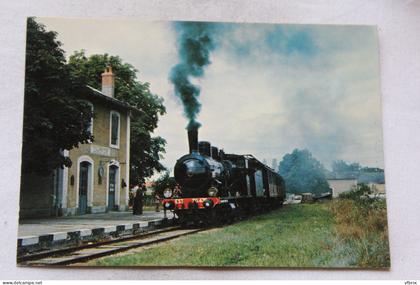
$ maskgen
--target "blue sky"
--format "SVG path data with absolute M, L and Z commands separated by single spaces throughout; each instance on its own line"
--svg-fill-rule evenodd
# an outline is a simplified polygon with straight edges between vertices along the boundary
M 239 24 L 219 23 L 214 34 L 217 44 L 211 55 L 211 62 L 202 78 L 191 80 L 201 88 L 200 101 L 202 105 L 198 119 L 202 124 L 200 131 L 200 139 L 209 141 L 228 152 L 253 154 L 261 160 L 266 159 L 270 166 L 273 158 L 280 159 L 295 148 L 306 148 L 328 168 L 333 160 L 340 159 L 365 165 L 383 167 L 383 161 L 378 46 L 376 28 L 371 26 L 293 25 L 255 24 Z M 178 63 L 177 42 L 177 31 L 170 22 L 144 22 L 133 20 L 91 20 L 39 18 L 48 28 L 59 32 L 58 37 L 68 55 L 76 50 L 85 49 L 87 54 L 106 53 L 118 55 L 125 61 L 134 65 L 139 71 L 138 77 L 142 81 L 150 82 L 152 91 L 164 98 L 168 113 L 161 118 L 159 126 L 155 133 L 164 137 L 168 142 L 164 164 L 172 168 L 177 159 L 188 150 L 185 128 L 187 120 L 183 115 L 183 109 L 168 78 L 171 68 Z

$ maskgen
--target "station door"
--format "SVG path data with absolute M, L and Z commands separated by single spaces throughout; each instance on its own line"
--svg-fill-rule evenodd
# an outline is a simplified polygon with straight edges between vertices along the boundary
M 78 208 L 79 214 L 83 215 L 87 213 L 87 199 L 89 183 L 89 179 L 90 163 L 88 162 L 82 162 L 81 164 L 80 162 L 79 179 L 79 210 Z
M 115 210 L 115 201 L 116 189 L 117 173 L 118 167 L 114 165 L 111 165 L 109 169 L 109 175 L 108 194 L 108 210 L 110 211 Z

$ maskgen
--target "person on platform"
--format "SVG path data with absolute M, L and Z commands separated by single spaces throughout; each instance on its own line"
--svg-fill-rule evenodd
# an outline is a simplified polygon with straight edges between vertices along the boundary
M 142 186 L 137 188 L 133 203 L 133 215 L 142 215 L 143 213 L 143 196 L 145 192 L 145 185 L 143 182 Z
M 155 190 L 154 200 L 155 206 L 155 210 L 156 212 L 160 212 L 159 208 L 160 202 L 161 204 L 161 199 L 158 192 L 156 191 Z
M 133 208 L 134 200 L 136 193 L 136 192 L 139 187 L 138 185 L 134 186 L 134 188 L 131 184 L 129 194 L 129 207 Z

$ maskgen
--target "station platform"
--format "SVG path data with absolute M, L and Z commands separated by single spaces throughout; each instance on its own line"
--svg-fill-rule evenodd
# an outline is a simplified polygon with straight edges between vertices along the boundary
M 159 212 L 149 211 L 144 211 L 142 215 L 134 215 L 130 212 L 113 212 L 64 217 L 37 219 L 25 219 L 19 221 L 18 234 L 18 255 L 20 253 L 52 248 L 57 247 L 73 246 L 85 242 L 89 242 L 117 237 L 118 236 L 145 231 L 170 223 L 173 218 L 173 214 L 168 211 L 165 219 L 163 210 Z

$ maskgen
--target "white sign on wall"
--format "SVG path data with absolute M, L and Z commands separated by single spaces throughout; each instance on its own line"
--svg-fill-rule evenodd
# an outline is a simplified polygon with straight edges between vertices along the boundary
M 96 145 L 91 145 L 90 148 L 90 153 L 93 154 L 101 156 L 111 156 L 111 150 L 110 148 Z

